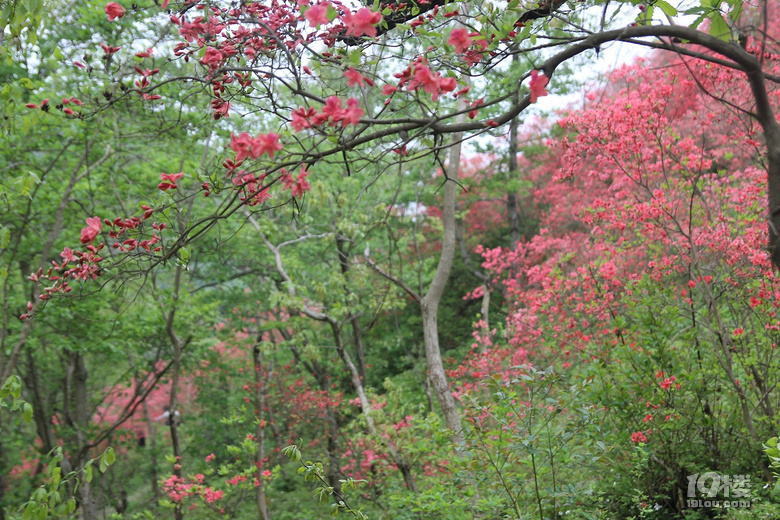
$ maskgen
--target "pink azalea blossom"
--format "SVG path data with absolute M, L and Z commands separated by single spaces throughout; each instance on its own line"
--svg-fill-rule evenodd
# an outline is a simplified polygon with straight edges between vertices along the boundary
M 252 148 L 253 140 L 249 134 L 243 131 L 238 137 L 231 133 L 231 142 L 230 146 L 236 153 L 236 163 L 242 162 L 246 157 L 250 155 Z
M 347 102 L 347 108 L 344 112 L 342 123 L 342 126 L 346 127 L 349 124 L 358 125 L 360 119 L 364 114 L 364 110 L 358 106 L 359 102 L 357 98 L 349 98 Z
M 295 182 L 291 187 L 291 192 L 293 197 L 298 198 L 302 196 L 305 192 L 310 190 L 310 184 L 305 179 L 308 174 L 303 165 L 300 170 L 299 174 Z
M 447 43 L 453 46 L 458 54 L 464 53 L 471 45 L 473 40 L 471 38 L 467 29 L 463 28 L 455 28 L 450 34 Z
M 307 110 L 303 107 L 300 107 L 292 112 L 292 116 L 291 125 L 294 131 L 299 132 L 304 129 L 310 128 L 312 125 L 310 118 L 316 114 L 316 110 L 310 106 Z
M 100 45 L 106 55 L 111 55 L 115 53 L 121 49 L 121 47 L 116 46 L 112 46 L 101 43 Z
M 65 263 L 76 262 L 76 258 L 73 251 L 69 248 L 67 247 L 66 246 L 60 255 L 63 259 L 64 264 Z
M 281 150 L 283 146 L 279 141 L 280 136 L 272 132 L 265 134 L 259 134 L 253 141 L 251 154 L 252 158 L 258 158 L 266 152 L 272 160 L 274 157 L 274 153 Z
M 344 74 L 348 81 L 348 86 L 351 87 L 357 84 L 360 87 L 364 86 L 366 79 L 362 74 L 352 67 L 350 67 Z
M 82 244 L 88 244 L 94 241 L 97 236 L 102 228 L 102 223 L 100 217 L 92 217 L 86 219 L 87 227 L 81 229 L 81 236 L 80 240 Z
M 105 7 L 105 13 L 107 14 L 109 22 L 123 17 L 125 13 L 125 9 L 119 4 L 115 2 L 109 2 Z
M 549 79 L 544 74 L 540 75 L 536 69 L 531 72 L 530 91 L 530 99 L 531 103 L 535 103 L 539 97 L 547 96 L 548 92 L 545 88 L 549 82 Z
M 160 175 L 162 182 L 158 184 L 158 189 L 165 191 L 169 189 L 175 189 L 179 187 L 176 182 L 179 178 L 183 177 L 184 173 L 169 174 L 161 173 Z
M 214 70 L 218 68 L 221 64 L 224 58 L 223 53 L 219 50 L 210 46 L 206 51 L 205 55 L 201 58 L 200 62 L 208 66 L 210 70 Z
M 326 99 L 326 103 L 322 110 L 322 115 L 327 119 L 329 116 L 334 121 L 338 121 L 342 120 L 344 115 L 344 111 L 342 107 L 342 100 L 337 96 L 331 96 Z
M 364 7 L 353 13 L 348 13 L 342 18 L 347 28 L 347 35 L 358 37 L 365 35 L 373 37 L 377 36 L 377 31 L 375 25 L 379 23 L 382 19 L 382 14 L 379 12 L 373 12 L 370 8 Z
M 304 15 L 305 18 L 311 26 L 317 28 L 321 25 L 325 25 L 331 21 L 327 17 L 328 3 L 317 3 L 319 4 L 309 6 Z

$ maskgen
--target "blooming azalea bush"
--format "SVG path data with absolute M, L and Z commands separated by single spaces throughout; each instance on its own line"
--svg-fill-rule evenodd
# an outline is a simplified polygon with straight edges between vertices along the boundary
M 755 126 L 738 114 L 712 105 L 683 67 L 672 61 L 662 76 L 642 63 L 616 71 L 605 89 L 614 95 L 613 104 L 593 103 L 558 120 L 565 134 L 548 140 L 547 158 L 537 162 L 531 176 L 541 180 L 534 194 L 542 210 L 539 235 L 519 243 L 515 249 L 480 249 L 494 284 L 506 293 L 511 306 L 502 339 L 480 333 L 468 361 L 452 373 L 466 390 L 479 388 L 485 373 L 501 373 L 500 380 L 515 379 L 520 361 L 551 369 L 567 378 L 591 380 L 585 401 L 599 405 L 614 429 L 609 446 L 613 475 L 602 483 L 610 502 L 600 504 L 617 515 L 640 514 L 650 519 L 685 510 L 686 475 L 712 470 L 730 474 L 752 473 L 756 479 L 767 478 L 766 464 L 760 459 L 760 440 L 772 431 L 773 406 L 765 399 L 774 392 L 766 384 L 775 378 L 777 279 L 764 248 L 766 239 L 762 210 L 764 172 L 757 165 Z M 740 104 L 739 90 L 730 72 L 690 64 L 700 84 Z M 637 447 L 646 453 L 639 480 L 624 468 Z M 631 491 L 639 486 L 644 498 L 638 502 Z M 657 513 L 640 505 L 655 504 Z

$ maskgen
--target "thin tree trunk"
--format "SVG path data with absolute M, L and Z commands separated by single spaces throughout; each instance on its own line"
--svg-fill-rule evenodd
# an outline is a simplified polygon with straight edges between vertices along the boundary
M 358 368 L 361 379 L 365 384 L 366 378 L 366 368 L 365 353 L 362 338 L 362 333 L 360 329 L 358 316 L 350 310 L 348 318 L 352 329 L 358 364 Z M 336 241 L 338 252 L 338 256 L 342 274 L 345 278 L 345 284 L 344 288 L 346 295 L 350 294 L 348 287 L 346 285 L 346 277 L 349 270 L 349 263 L 347 253 L 345 249 L 346 240 L 337 235 Z
M 489 333 L 490 328 L 489 325 L 489 315 L 490 301 L 491 293 L 490 288 L 486 282 L 482 287 L 483 292 L 483 296 L 480 309 L 482 321 L 484 322 L 484 330 L 486 334 Z M 483 345 L 484 348 L 484 342 Z
M 166 313 L 164 304 L 159 302 L 166 320 L 166 331 L 173 349 L 173 361 L 170 392 L 170 398 L 168 410 L 168 420 L 174 458 L 173 473 L 178 479 L 182 479 L 182 462 L 180 441 L 178 430 L 177 408 L 178 404 L 178 390 L 181 367 L 181 355 L 184 347 L 189 340 L 183 342 L 176 333 L 174 325 L 176 310 L 176 302 L 178 301 L 181 284 L 182 267 L 179 263 L 175 270 L 174 282 L 172 299 L 173 303 L 170 310 Z M 174 520 L 183 520 L 182 502 L 176 502 L 174 510 Z
M 257 410 L 256 438 L 257 448 L 255 455 L 255 462 L 257 470 L 257 474 L 258 484 L 255 489 L 256 493 L 255 496 L 259 519 L 262 520 L 269 520 L 270 516 L 265 491 L 265 485 L 261 469 L 265 456 L 265 426 L 264 413 L 266 397 L 266 390 L 267 383 L 264 376 L 264 368 L 262 350 L 259 343 L 262 338 L 258 337 L 258 342 L 253 349 L 253 355 L 255 378 L 255 406 Z
M 77 443 L 78 446 L 84 446 L 87 441 L 85 434 L 90 421 L 89 413 L 87 383 L 88 374 L 84 359 L 80 352 L 71 352 L 70 356 L 72 367 L 73 381 L 73 401 Z M 84 520 L 98 520 L 99 517 L 91 483 L 83 479 L 79 489 L 82 511 Z M 72 466 L 76 468 L 82 467 L 84 460 L 74 460 Z
M 513 186 L 519 174 L 517 158 L 518 150 L 518 131 L 519 119 L 516 115 L 510 122 L 509 143 L 508 171 L 509 179 L 509 186 Z M 515 251 L 519 238 L 519 220 L 516 194 L 513 190 L 507 193 L 507 215 L 509 220 L 510 230 L 510 248 Z M 519 57 L 516 53 L 512 59 L 512 67 L 518 67 Z M 514 105 L 519 103 L 519 95 L 516 91 L 513 101 Z
M 38 435 L 43 445 L 42 448 L 43 452 L 47 453 L 51 451 L 55 444 L 50 426 L 51 416 L 47 413 L 39 383 L 35 361 L 29 349 L 26 353 L 27 365 L 27 370 L 24 380 L 27 387 L 31 394 L 30 401 L 33 408 L 33 415 L 35 422 Z
M 453 135 L 445 175 L 444 200 L 442 206 L 443 239 L 439 260 L 434 278 L 425 294 L 420 301 L 423 324 L 423 332 L 426 357 L 431 385 L 436 396 L 448 427 L 452 432 L 453 441 L 460 446 L 464 441 L 463 429 L 455 400 L 449 387 L 449 383 L 444 370 L 439 342 L 438 323 L 438 309 L 448 280 L 455 254 L 456 240 L 455 210 L 458 178 L 463 134 L 459 132 Z M 457 115 L 455 125 L 465 121 L 465 112 Z M 459 98 L 458 110 L 466 110 L 465 101 Z
M 158 482 L 159 478 L 157 472 L 156 432 L 155 427 L 146 399 L 141 404 L 144 417 L 148 430 L 148 444 L 150 459 L 150 471 L 151 489 L 155 504 L 160 497 Z M 130 367 L 134 374 L 133 380 L 136 391 L 140 386 L 137 367 L 128 348 L 127 354 Z
M 181 464 L 182 464 L 180 441 L 178 431 L 177 408 L 178 388 L 181 362 L 180 355 L 181 351 L 177 341 L 174 347 L 174 361 L 172 369 L 173 370 L 171 384 L 169 408 L 169 415 L 168 419 L 172 445 L 173 454 L 175 458 L 173 469 L 173 474 L 180 479 L 182 478 Z M 183 513 L 180 502 L 177 502 L 174 511 L 174 516 L 176 520 L 183 520 Z

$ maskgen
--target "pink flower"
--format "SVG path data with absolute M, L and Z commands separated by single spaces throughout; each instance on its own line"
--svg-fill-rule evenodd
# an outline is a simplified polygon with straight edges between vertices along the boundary
M 101 230 L 102 226 L 101 218 L 97 217 L 86 218 L 87 227 L 81 229 L 81 238 L 80 240 L 82 244 L 88 244 L 92 242 L 97 236 Z
M 318 4 L 310 6 L 306 11 L 304 15 L 305 19 L 309 22 L 310 26 L 317 28 L 321 25 L 325 25 L 331 21 L 327 17 L 328 3 L 318 3 Z
M 212 453 L 205 457 L 205 460 L 206 462 L 210 462 L 214 460 L 215 459 L 215 455 Z
M 204 497 L 207 503 L 212 503 L 217 500 L 223 499 L 223 490 L 218 490 L 216 491 L 207 487 Z
M 639 431 L 637 432 L 632 433 L 631 437 L 631 441 L 636 443 L 643 442 L 647 442 L 647 438 L 643 432 Z
M 292 116 L 291 125 L 294 131 L 299 132 L 304 129 L 310 128 L 312 125 L 310 118 L 316 115 L 316 110 L 310 106 L 307 110 L 303 107 L 300 107 L 292 112 Z
M 236 153 L 236 163 L 243 161 L 246 157 L 250 155 L 253 143 L 253 140 L 249 134 L 243 131 L 237 138 L 234 134 L 231 134 L 231 142 L 230 146 Z
M 457 86 L 457 80 L 453 77 L 444 77 L 439 80 L 439 88 L 441 92 L 450 92 L 454 91 Z
M 609 280 L 615 277 L 617 273 L 617 269 L 614 263 L 610 261 L 605 263 L 601 266 L 599 270 L 601 275 L 607 280 Z
M 374 26 L 382 20 L 382 13 L 373 11 L 365 6 L 354 13 L 348 13 L 344 16 L 343 20 L 347 28 L 347 35 L 358 37 L 365 35 L 373 37 L 377 36 L 377 31 Z
M 124 16 L 125 10 L 121 5 L 115 2 L 109 2 L 105 7 L 105 12 L 108 16 L 108 21 L 113 21 Z
M 75 262 L 76 262 L 76 258 L 73 251 L 67 247 L 66 246 L 60 255 L 63 259 L 64 263 Z
M 310 184 L 305 179 L 308 174 L 303 165 L 295 182 L 291 187 L 292 196 L 296 198 L 301 197 L 305 192 L 310 190 Z
M 158 184 L 158 189 L 165 191 L 169 189 L 175 189 L 178 187 L 176 182 L 179 178 L 183 177 L 184 173 L 168 174 L 161 173 L 160 175 L 162 182 Z
M 544 75 L 540 76 L 538 70 L 534 70 L 531 72 L 530 91 L 530 99 L 531 103 L 535 103 L 539 97 L 547 96 L 548 94 L 545 88 L 549 82 L 549 78 Z
M 115 53 L 122 48 L 120 47 L 107 45 L 103 43 L 99 44 L 104 51 L 105 55 L 111 55 Z
M 260 134 L 253 140 L 251 154 L 252 158 L 258 158 L 266 152 L 273 160 L 275 152 L 280 150 L 284 147 L 279 141 L 280 136 L 272 132 L 265 134 Z
M 337 96 L 330 96 L 326 99 L 326 103 L 321 112 L 322 116 L 324 116 L 325 120 L 330 117 L 334 121 L 341 121 L 344 116 L 344 110 L 342 107 L 342 100 Z
M 450 34 L 447 43 L 453 46 L 458 54 L 464 53 L 472 44 L 472 40 L 469 36 L 468 30 L 464 28 L 455 28 Z
M 364 114 L 363 109 L 358 106 L 359 102 L 357 98 L 349 98 L 347 102 L 347 108 L 344 112 L 342 123 L 342 126 L 346 126 L 349 124 L 358 125 L 360 119 Z
M 426 92 L 431 93 L 433 102 L 437 100 L 439 92 L 439 78 L 433 75 L 429 67 L 422 65 L 416 67 L 414 76 L 415 86 L 422 86 Z
M 218 68 L 224 58 L 222 52 L 215 48 L 209 47 L 206 51 L 205 55 L 201 58 L 200 62 L 205 65 L 209 66 L 209 70 L 214 70 Z
M 348 86 L 351 87 L 356 84 L 361 87 L 364 86 L 366 79 L 363 75 L 354 68 L 350 67 L 344 74 L 348 81 Z

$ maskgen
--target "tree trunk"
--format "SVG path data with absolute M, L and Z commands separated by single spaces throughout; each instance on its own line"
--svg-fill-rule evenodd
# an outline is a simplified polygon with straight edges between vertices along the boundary
M 90 421 L 89 413 L 87 384 L 88 374 L 84 360 L 80 352 L 71 352 L 70 357 L 72 372 L 74 418 L 76 429 L 77 446 L 83 446 L 88 443 L 85 434 Z M 84 520 L 98 520 L 99 516 L 91 484 L 84 479 L 82 474 L 82 480 L 79 490 L 80 498 Z M 71 467 L 78 468 L 83 466 L 85 460 L 74 460 Z
M 150 473 L 151 489 L 155 502 L 159 501 L 160 496 L 158 483 L 159 479 L 157 472 L 156 430 L 145 398 L 141 404 L 144 417 L 148 430 L 148 439 L 145 440 L 148 444 L 150 460 Z M 133 370 L 133 380 L 136 391 L 140 388 L 139 374 L 129 348 L 126 352 L 131 370 Z
M 518 150 L 518 131 L 519 119 L 516 115 L 510 122 L 508 168 L 509 185 L 512 186 L 512 181 L 516 180 L 519 174 L 517 158 Z M 510 248 L 515 251 L 519 238 L 519 221 L 517 201 L 515 192 L 510 190 L 507 195 L 507 213 L 510 229 Z M 518 66 L 519 56 L 514 53 L 512 61 L 513 67 Z M 519 96 L 516 92 L 513 101 L 514 104 L 519 103 Z
M 176 310 L 176 303 L 178 299 L 181 285 L 182 265 L 176 265 L 173 292 L 173 304 L 170 311 L 166 314 L 164 305 L 161 304 L 166 321 L 166 331 L 173 349 L 173 360 L 168 418 L 173 453 L 175 460 L 173 467 L 173 475 L 182 480 L 182 462 L 180 440 L 178 432 L 179 421 L 177 415 L 179 377 L 181 370 L 181 356 L 185 343 L 180 339 L 175 330 L 174 325 Z M 183 520 L 182 502 L 176 502 L 174 510 L 174 520 Z
M 354 314 L 350 311 L 348 317 L 352 329 L 358 364 L 358 368 L 363 384 L 366 380 L 366 370 L 365 353 L 362 338 L 362 333 L 360 329 L 358 316 Z M 346 277 L 349 270 L 349 262 L 347 253 L 345 247 L 346 240 L 337 235 L 336 241 L 338 252 L 338 256 L 342 275 L 345 279 L 345 283 L 344 290 L 348 297 L 350 293 L 346 284 Z
M 444 200 L 442 206 L 443 239 L 439 260 L 434 278 L 420 302 L 422 316 L 425 351 L 431 384 L 440 406 L 448 428 L 453 432 L 452 437 L 454 442 L 459 445 L 464 442 L 463 429 L 455 400 L 449 387 L 449 383 L 444 370 L 439 343 L 438 324 L 438 308 L 448 280 L 455 254 L 456 240 L 455 210 L 458 178 L 463 134 L 459 132 L 453 135 L 445 175 Z M 455 124 L 465 121 L 465 112 L 457 115 Z M 463 100 L 459 98 L 458 109 L 465 110 L 466 106 Z
M 255 496 L 258 513 L 259 520 L 269 520 L 270 516 L 265 491 L 265 485 L 261 469 L 265 458 L 265 426 L 264 413 L 266 397 L 266 382 L 263 370 L 264 370 L 262 350 L 259 343 L 262 337 L 258 337 L 258 342 L 253 349 L 253 355 L 255 378 L 255 406 L 257 410 L 256 438 L 257 448 L 255 455 L 255 462 L 257 470 L 257 474 L 258 484 L 255 489 Z

